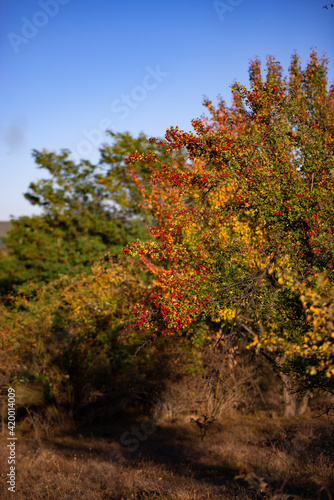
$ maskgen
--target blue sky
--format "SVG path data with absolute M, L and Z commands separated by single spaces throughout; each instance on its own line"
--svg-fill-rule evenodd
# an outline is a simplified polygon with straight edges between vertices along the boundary
M 219 93 L 230 104 L 230 87 L 235 80 L 248 85 L 248 62 L 257 55 L 265 63 L 266 55 L 273 54 L 287 70 L 292 52 L 296 50 L 305 64 L 313 46 L 321 55 L 324 51 L 329 58 L 329 81 L 334 82 L 334 9 L 322 9 L 327 0 L 221 0 L 172 0 L 168 2 L 95 0 L 0 0 L 0 66 L 2 75 L 0 129 L 0 220 L 7 220 L 12 216 L 28 215 L 39 212 L 22 197 L 30 182 L 45 176 L 34 164 L 31 154 L 33 149 L 59 151 L 64 148 L 72 150 L 74 157 L 98 161 L 98 144 L 107 140 L 105 129 L 130 132 L 136 137 L 141 131 L 150 136 L 162 136 L 171 124 L 190 131 L 192 119 L 200 116 L 204 111 L 202 104 L 204 95 L 215 101 Z

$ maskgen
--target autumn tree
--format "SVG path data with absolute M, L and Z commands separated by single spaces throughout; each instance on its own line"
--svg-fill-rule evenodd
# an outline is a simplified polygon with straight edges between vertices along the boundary
M 140 312 L 135 326 L 150 332 L 153 340 L 158 336 L 184 331 L 194 322 L 203 317 L 219 324 L 224 339 L 247 339 L 249 345 L 264 353 L 281 371 L 295 376 L 301 390 L 320 388 L 332 391 L 334 370 L 333 331 L 334 306 L 333 302 L 334 158 L 333 147 L 334 87 L 327 82 L 327 59 L 312 51 L 307 66 L 302 70 L 298 54 L 292 56 L 288 75 L 284 78 L 282 67 L 271 57 L 267 57 L 266 78 L 262 78 L 260 61 L 256 59 L 250 64 L 250 90 L 238 83 L 232 86 L 232 105 L 229 109 L 221 99 L 216 109 L 208 99 L 204 102 L 210 113 L 210 117 L 193 120 L 194 133 L 185 133 L 177 127 L 167 130 L 165 140 L 155 142 L 169 153 L 187 149 L 189 161 L 182 165 L 162 164 L 154 152 L 144 155 L 131 155 L 127 163 L 134 166 L 139 160 L 153 164 L 152 184 L 166 183 L 177 192 L 175 196 L 183 202 L 169 205 L 168 214 L 160 224 L 150 229 L 154 240 L 146 243 L 138 241 L 128 245 L 123 251 L 133 256 L 137 255 L 156 276 L 156 288 L 150 297 L 150 305 L 141 302 L 134 306 Z
M 139 209 L 137 205 L 140 194 L 135 182 L 126 174 L 125 158 L 136 151 L 144 153 L 150 146 L 149 141 L 143 133 L 136 139 L 129 134 L 108 132 L 112 142 L 100 146 L 101 160 L 96 166 L 87 161 L 73 162 L 69 151 L 65 150 L 59 154 L 45 151 L 34 151 L 33 156 L 38 167 L 47 173 L 47 177 L 31 184 L 25 196 L 33 205 L 42 208 L 42 214 L 37 216 L 22 216 L 12 220 L 12 228 L 5 239 L 6 250 L 0 259 L 0 291 L 5 293 L 21 284 L 31 281 L 42 283 L 49 282 L 63 274 L 72 274 L 84 270 L 97 258 L 108 252 L 119 254 L 127 243 L 137 238 L 147 239 L 148 215 Z M 138 174 L 145 185 L 147 174 L 147 166 L 142 162 Z M 162 162 L 167 161 L 164 151 L 156 149 L 157 153 Z

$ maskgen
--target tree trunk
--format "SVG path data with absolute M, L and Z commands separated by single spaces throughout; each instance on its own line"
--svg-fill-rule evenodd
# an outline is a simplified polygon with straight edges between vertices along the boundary
M 307 411 L 309 399 L 309 393 L 300 398 L 296 394 L 292 393 L 292 389 L 291 380 L 289 376 L 281 373 L 281 378 L 283 382 L 283 395 L 285 407 L 284 416 L 289 418 L 298 416 L 302 415 Z

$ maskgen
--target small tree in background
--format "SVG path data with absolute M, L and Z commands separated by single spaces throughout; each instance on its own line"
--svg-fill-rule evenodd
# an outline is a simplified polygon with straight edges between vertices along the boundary
M 138 237 L 144 240 L 148 238 L 147 231 L 148 215 L 138 208 L 137 203 L 140 197 L 140 192 L 136 185 L 126 173 L 125 158 L 136 151 L 145 152 L 151 144 L 143 133 L 136 140 L 127 133 L 109 133 L 112 138 L 112 145 L 105 144 L 101 148 L 101 161 L 96 166 L 87 161 L 76 163 L 71 160 L 69 151 L 64 150 L 60 154 L 34 151 L 33 155 L 37 165 L 48 173 L 48 177 L 30 185 L 25 197 L 33 204 L 44 209 L 40 216 L 23 216 L 12 220 L 12 227 L 4 241 L 7 248 L 0 261 L 0 290 L 3 294 L 22 284 L 31 281 L 41 283 L 47 283 L 63 274 L 71 274 L 88 269 L 95 259 L 109 252 L 119 254 L 127 243 Z M 142 182 L 147 182 L 147 165 L 140 164 L 140 175 Z M 167 161 L 164 151 L 155 149 L 161 161 Z

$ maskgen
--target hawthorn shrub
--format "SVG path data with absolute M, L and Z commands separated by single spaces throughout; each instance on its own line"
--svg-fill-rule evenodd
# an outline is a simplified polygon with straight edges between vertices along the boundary
M 146 154 L 133 153 L 127 160 L 131 172 L 139 160 L 151 165 L 151 195 L 158 185 L 170 192 L 169 201 L 164 208 L 164 217 L 149 230 L 154 239 L 148 242 L 136 241 L 126 246 L 124 252 L 141 260 L 143 267 L 154 275 L 155 288 L 147 301 L 136 303 L 137 319 L 131 327 L 149 332 L 153 340 L 160 336 L 186 334 L 190 326 L 201 320 L 217 323 L 225 339 L 247 339 L 249 348 L 264 353 L 277 369 L 294 376 L 300 391 L 318 388 L 333 392 L 334 368 L 333 236 L 334 226 L 334 162 L 333 139 L 334 111 L 334 85 L 329 86 L 327 78 L 327 59 L 312 51 L 307 66 L 302 70 L 298 54 L 292 56 L 288 75 L 284 78 L 281 65 L 270 56 L 267 60 L 266 77 L 262 78 L 260 61 L 256 59 L 250 64 L 250 90 L 238 83 L 232 86 L 232 105 L 229 109 L 221 99 L 216 109 L 208 99 L 204 102 L 211 116 L 193 120 L 194 133 L 185 133 L 177 127 L 168 128 L 164 140 L 151 140 L 170 154 L 187 150 L 188 162 L 163 164 L 154 152 Z M 162 209 L 157 198 L 151 205 L 152 212 Z

